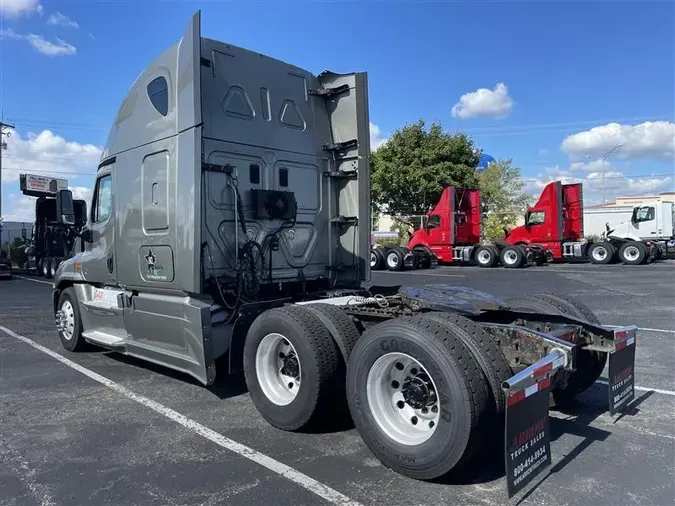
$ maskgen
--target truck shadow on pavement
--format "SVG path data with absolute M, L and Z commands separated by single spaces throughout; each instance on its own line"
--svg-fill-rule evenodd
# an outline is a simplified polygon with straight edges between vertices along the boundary
M 163 366 L 130 356 L 110 351 L 102 351 L 102 355 L 121 363 L 153 373 L 163 377 L 179 381 L 184 384 L 198 387 L 212 394 L 222 401 L 235 397 L 248 394 L 248 389 L 243 372 L 226 374 L 227 365 L 217 360 L 216 364 L 217 370 L 216 379 L 213 385 L 206 387 L 189 375 Z M 346 405 L 342 406 L 335 406 L 331 412 L 324 417 L 317 419 L 300 432 L 315 434 L 327 434 L 343 432 L 353 429 L 354 425 Z

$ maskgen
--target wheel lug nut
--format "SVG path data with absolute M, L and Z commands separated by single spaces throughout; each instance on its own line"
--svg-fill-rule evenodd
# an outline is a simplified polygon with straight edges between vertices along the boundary
M 394 380 L 391 384 L 392 388 L 397 389 L 401 386 L 400 385 L 399 382 Z
M 427 414 L 428 412 L 428 408 L 424 407 L 421 410 L 421 411 L 423 414 Z
M 412 424 L 415 425 L 417 424 L 418 420 L 419 419 L 415 416 L 414 415 L 411 419 Z
M 397 407 L 400 409 L 403 409 L 405 405 L 406 404 L 402 401 L 400 399 L 397 403 Z
M 432 413 L 437 413 L 438 411 L 438 407 L 434 405 L 431 409 Z

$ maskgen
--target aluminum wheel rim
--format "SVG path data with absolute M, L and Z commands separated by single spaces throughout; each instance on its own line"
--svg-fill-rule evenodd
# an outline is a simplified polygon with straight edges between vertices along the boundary
M 65 324 L 62 332 L 65 339 L 69 341 L 73 338 L 74 332 L 75 320 L 74 309 L 70 301 L 67 300 L 62 303 L 61 309 L 63 316 L 65 320 Z
M 515 251 L 510 250 L 505 253 L 504 258 L 505 263 L 512 265 L 517 261 L 517 255 Z
M 478 257 L 479 262 L 483 264 L 487 264 L 490 260 L 491 256 L 490 252 L 486 251 L 487 250 L 483 250 L 479 252 Z
M 263 338 L 256 351 L 256 372 L 261 389 L 266 397 L 273 403 L 280 406 L 289 405 L 296 397 L 300 388 L 301 378 L 301 366 L 295 348 L 284 336 L 278 333 L 270 333 Z M 297 371 L 292 367 L 293 357 L 297 366 Z
M 377 262 L 377 258 L 375 253 L 371 252 L 370 264 L 372 268 L 373 267 L 375 266 Z
M 425 368 L 416 360 L 407 354 L 392 352 L 379 357 L 371 367 L 367 379 L 367 399 L 371 413 L 376 423 L 386 436 L 400 444 L 410 446 L 423 444 L 431 438 L 437 429 L 440 418 L 440 405 L 435 384 Z M 433 395 L 428 396 L 422 408 L 419 404 L 421 400 L 418 395 L 413 401 L 406 397 L 421 391 L 415 387 L 424 382 L 433 391 Z
M 396 267 L 397 266 L 399 262 L 399 258 L 396 254 L 392 252 L 387 257 L 387 261 L 388 265 L 392 267 Z
M 43 276 L 46 277 L 49 271 L 48 272 L 48 267 L 44 259 L 42 262 L 42 268 Z
M 592 257 L 597 260 L 602 260 L 607 256 L 607 252 L 605 248 L 603 247 L 598 247 L 593 250 Z
M 636 261 L 639 256 L 639 251 L 637 247 L 635 246 L 629 246 L 625 248 L 624 252 L 624 256 L 627 260 L 632 261 Z

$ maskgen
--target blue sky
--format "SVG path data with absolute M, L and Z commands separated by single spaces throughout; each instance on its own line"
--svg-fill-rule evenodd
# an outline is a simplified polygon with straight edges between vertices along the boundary
M 499 159 L 511 158 L 534 193 L 549 179 L 579 178 L 584 181 L 587 201 L 599 198 L 600 157 L 620 142 L 624 143 L 606 161 L 608 197 L 674 190 L 675 82 L 675 8 L 673 2 L 572 1 L 372 2 L 251 1 L 247 2 L 72 1 L 2 0 L 0 100 L 5 120 L 16 125 L 3 162 L 4 168 L 67 173 L 71 185 L 86 194 L 110 123 L 130 84 L 152 59 L 180 37 L 192 12 L 202 9 L 202 35 L 222 40 L 285 60 L 317 73 L 327 68 L 336 71 L 366 70 L 369 74 L 370 113 L 375 143 L 395 129 L 420 118 L 441 122 L 445 129 L 466 131 L 486 152 Z M 5 170 L 2 188 L 5 220 L 23 216 L 30 205 L 18 196 L 16 173 Z

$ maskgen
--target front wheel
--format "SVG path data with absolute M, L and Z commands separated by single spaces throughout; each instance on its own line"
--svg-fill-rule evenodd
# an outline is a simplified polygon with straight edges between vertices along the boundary
M 56 319 L 57 328 L 62 346 L 67 350 L 73 352 L 80 351 L 86 348 L 87 344 L 82 335 L 82 326 L 79 305 L 74 287 L 68 287 L 61 292 L 57 306 Z
M 347 373 L 347 397 L 353 421 L 365 444 L 384 465 L 401 474 L 415 479 L 433 479 L 464 466 L 470 460 L 485 438 L 488 406 L 488 386 L 477 363 L 465 346 L 440 323 L 424 316 L 417 316 L 390 320 L 371 327 L 361 336 L 350 356 Z

